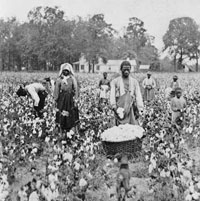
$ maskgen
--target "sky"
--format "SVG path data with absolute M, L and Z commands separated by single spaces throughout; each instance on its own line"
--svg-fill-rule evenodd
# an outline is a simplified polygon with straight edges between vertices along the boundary
M 69 19 L 77 16 L 86 17 L 89 15 L 103 13 L 105 17 L 106 23 L 111 23 L 116 30 L 122 31 L 124 26 L 127 26 L 129 18 L 136 17 L 140 19 L 144 22 L 144 26 L 149 34 L 155 37 L 155 45 L 160 51 L 163 47 L 162 37 L 166 32 L 168 28 L 170 21 L 175 18 L 182 17 L 192 17 L 200 26 L 200 0 L 0 0 L 0 18 L 6 19 L 10 17 L 15 16 L 18 20 L 22 22 L 27 21 L 27 15 L 29 11 L 35 7 L 40 6 L 58 6 L 61 10 L 65 11 L 65 14 Z

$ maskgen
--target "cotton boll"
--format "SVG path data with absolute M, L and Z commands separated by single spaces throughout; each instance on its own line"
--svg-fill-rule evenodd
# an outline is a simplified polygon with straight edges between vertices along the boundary
M 153 169 L 154 169 L 152 164 L 150 164 L 149 167 L 148 171 L 150 175 L 152 173 Z
M 188 194 L 185 199 L 187 201 L 192 201 L 192 195 L 190 194 Z
M 114 160 L 115 165 L 117 162 L 118 164 L 118 159 L 116 157 Z
M 42 185 L 42 181 L 41 180 L 37 180 L 36 184 L 36 188 L 39 189 L 40 189 L 41 185 Z
M 34 191 L 30 194 L 29 199 L 29 201 L 39 201 L 39 197 L 36 191 Z
M 87 185 L 87 181 L 83 178 L 81 178 L 79 182 L 79 186 L 82 187 L 86 186 Z
M 200 194 L 198 192 L 194 192 L 192 195 L 193 199 L 198 200 L 200 196 Z
M 161 178 L 162 177 L 166 177 L 166 174 L 164 170 L 163 169 L 160 173 Z
M 45 141 L 47 144 L 50 140 L 50 139 L 47 135 L 47 137 L 45 137 Z
M 200 182 L 198 182 L 197 185 L 198 189 L 200 189 Z
M 195 192 L 194 187 L 192 184 L 189 188 L 190 192 L 193 193 Z
M 57 189 L 56 188 L 56 186 L 54 182 L 51 182 L 50 184 L 50 188 L 53 190 Z
M 77 172 L 80 168 L 80 164 L 76 162 L 74 164 L 76 165 L 74 167 L 76 171 L 77 169 Z
M 72 154 L 68 153 L 64 153 L 63 156 L 63 160 L 69 160 L 67 161 L 72 162 L 73 156 Z

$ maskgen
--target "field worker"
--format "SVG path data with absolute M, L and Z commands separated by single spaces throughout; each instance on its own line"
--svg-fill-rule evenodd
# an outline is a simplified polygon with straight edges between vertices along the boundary
M 156 86 L 156 82 L 155 81 L 151 76 L 151 72 L 147 72 L 147 77 L 143 80 L 142 85 L 144 89 L 144 101 L 145 101 L 149 102 L 153 100 L 155 96 L 154 94 L 154 90 Z
M 180 84 L 178 80 L 178 76 L 176 75 L 173 76 L 173 81 L 171 82 L 170 87 L 174 90 L 179 87 L 180 87 Z
M 184 97 L 182 95 L 182 91 L 180 87 L 179 87 L 175 89 L 175 97 L 171 99 L 171 103 L 172 117 L 172 123 L 176 123 L 176 122 L 180 117 L 184 117 L 184 113 L 186 108 L 186 101 Z
M 79 120 L 77 103 L 79 94 L 78 91 L 78 84 L 76 79 L 74 76 L 74 72 L 72 66 L 68 63 L 63 63 L 60 68 L 59 77 L 56 81 L 54 92 L 54 98 L 56 102 L 57 108 L 58 110 L 56 114 L 56 123 L 58 127 L 59 125 L 61 129 L 67 131 L 67 132 L 71 130 L 72 128 L 76 126 Z
M 110 82 L 107 78 L 107 72 L 104 72 L 103 75 L 103 79 L 101 79 L 99 83 L 100 93 L 100 104 L 104 102 L 107 102 L 109 97 L 108 96 L 108 92 L 110 88 Z
M 120 66 L 121 74 L 120 76 L 116 78 L 111 81 L 110 102 L 111 106 L 113 109 L 115 113 L 116 121 L 116 125 L 129 123 L 134 125 L 138 124 L 137 120 L 139 113 L 143 111 L 143 102 L 141 93 L 138 81 L 132 77 L 130 76 L 131 65 L 129 61 L 123 61 Z
M 30 96 L 33 100 L 34 102 L 35 116 L 38 117 L 42 118 L 43 116 L 43 111 L 45 104 L 45 100 L 48 94 L 49 89 L 48 88 L 46 80 L 41 80 L 41 83 L 37 82 L 23 86 L 20 86 L 16 93 L 19 97 L 22 96 L 26 96 L 26 95 Z

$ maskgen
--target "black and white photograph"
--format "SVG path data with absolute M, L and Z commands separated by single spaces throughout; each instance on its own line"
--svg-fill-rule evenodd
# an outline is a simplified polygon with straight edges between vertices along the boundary
M 0 201 L 200 201 L 200 0 L 0 0 Z

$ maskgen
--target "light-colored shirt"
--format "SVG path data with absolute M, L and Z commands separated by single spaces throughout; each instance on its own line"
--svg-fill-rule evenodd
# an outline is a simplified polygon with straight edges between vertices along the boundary
M 110 101 L 111 106 L 116 106 L 116 97 L 119 97 L 125 94 L 126 91 L 125 90 L 123 79 L 121 76 L 119 76 L 111 81 Z M 143 109 L 144 106 L 139 84 L 137 80 L 130 76 L 129 77 L 129 91 L 132 97 L 133 95 L 136 101 L 137 106 L 139 109 Z
M 176 82 L 172 81 L 170 86 L 173 90 L 178 87 L 180 87 L 180 84 L 178 80 Z
M 172 111 L 177 112 L 177 110 L 180 110 L 185 108 L 186 106 L 186 102 L 185 98 L 181 96 L 179 99 L 176 97 L 172 98 L 171 101 L 171 107 Z
M 34 101 L 34 106 L 38 106 L 39 104 L 40 99 L 38 95 L 38 92 L 41 91 L 45 91 L 45 87 L 40 83 L 33 83 L 31 84 L 30 84 L 26 86 L 25 87 L 25 88 L 28 92 Z
M 156 87 L 156 83 L 154 79 L 150 77 L 151 78 L 146 78 L 144 79 L 142 84 L 144 89 L 145 88 L 148 86 L 152 86 L 150 87 L 155 88 Z

